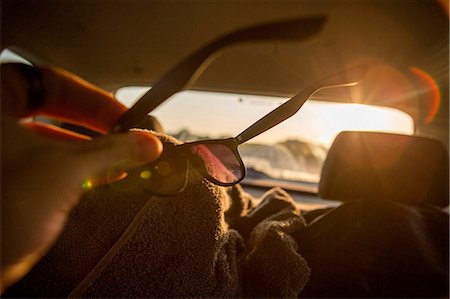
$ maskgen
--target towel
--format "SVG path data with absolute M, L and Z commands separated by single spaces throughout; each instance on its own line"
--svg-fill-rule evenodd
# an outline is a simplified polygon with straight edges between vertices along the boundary
M 189 174 L 189 183 L 182 193 L 168 197 L 153 196 L 139 189 L 123 191 L 110 186 L 102 186 L 87 192 L 70 216 L 64 231 L 46 256 L 19 282 L 6 291 L 3 297 L 138 297 L 297 297 L 309 280 L 310 270 L 306 261 L 298 252 L 296 241 L 290 236 L 292 232 L 304 228 L 305 221 L 289 195 L 284 190 L 276 188 L 266 193 L 258 200 L 245 193 L 239 185 L 229 188 L 220 187 L 210 183 L 193 170 Z M 178 142 L 170 138 L 162 136 L 165 142 Z
M 304 221 L 295 207 L 291 197 L 281 189 L 276 188 L 266 193 L 258 206 L 254 209 L 249 210 L 251 215 L 241 214 L 239 218 L 249 219 L 250 223 L 254 224 L 252 216 L 263 214 L 269 216 L 262 219 L 251 232 L 248 240 L 243 239 L 239 231 L 230 227 L 223 221 L 224 210 L 216 211 L 215 221 L 219 220 L 206 231 L 201 223 L 207 216 L 204 212 L 211 209 L 197 209 L 199 197 L 194 198 L 191 203 L 185 197 L 181 203 L 170 203 L 164 208 L 149 203 L 135 220 L 136 227 L 132 224 L 131 229 L 109 254 L 72 293 L 72 297 L 101 297 L 105 296 L 134 297 L 297 297 L 308 281 L 310 271 L 305 260 L 297 252 L 297 246 L 288 233 L 304 225 Z M 230 208 L 237 202 L 252 200 L 249 196 L 239 191 L 240 187 L 231 188 Z M 161 211 L 159 216 L 171 219 L 163 226 L 152 211 Z M 276 202 L 290 203 L 280 210 L 273 207 L 284 207 Z M 179 208 L 184 209 L 186 217 L 180 214 Z M 193 218 L 193 213 L 198 213 L 198 219 Z M 177 228 L 176 235 L 173 227 L 174 223 Z M 193 226 L 203 228 L 193 230 Z

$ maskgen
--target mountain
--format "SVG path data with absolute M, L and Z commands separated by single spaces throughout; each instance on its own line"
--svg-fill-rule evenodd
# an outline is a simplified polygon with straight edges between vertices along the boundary
M 290 139 L 277 144 L 279 144 L 287 148 L 297 160 L 301 166 L 303 170 L 311 173 L 315 173 L 319 175 L 324 161 L 326 157 L 328 150 L 323 146 L 296 139 Z
M 242 144 L 238 149 L 247 168 L 251 168 L 257 171 L 266 174 L 272 178 L 279 179 L 297 181 L 318 182 L 320 174 L 321 166 L 324 160 L 319 160 L 315 155 L 301 156 L 297 156 L 303 152 L 290 150 L 284 143 L 279 143 L 274 145 L 258 144 Z

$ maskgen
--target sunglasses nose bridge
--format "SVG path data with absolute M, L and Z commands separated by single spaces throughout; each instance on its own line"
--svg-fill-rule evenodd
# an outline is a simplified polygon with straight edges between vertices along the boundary
M 234 153 L 241 166 L 241 167 L 244 172 L 244 176 L 245 176 L 246 168 L 243 162 L 243 160 L 238 148 L 239 144 L 237 144 L 234 149 Z
M 154 195 L 163 196 L 169 196 L 177 194 L 183 191 L 187 184 L 189 166 L 185 158 L 179 154 L 179 150 L 175 145 L 163 142 L 163 151 L 158 159 L 148 164 L 137 169 L 133 172 L 142 185 L 143 189 Z
M 238 181 L 238 183 L 244 179 L 247 173 L 246 168 L 241 155 L 238 148 L 240 144 L 238 143 L 236 143 L 233 149 L 233 152 L 236 158 L 239 163 L 241 171 L 241 176 Z
M 180 152 L 182 156 L 188 163 L 187 163 L 189 168 L 193 168 L 200 175 L 206 178 L 211 179 L 209 174 L 208 174 L 205 162 L 202 158 L 193 151 L 192 150 L 192 146 L 194 146 L 194 144 L 184 144 L 182 149 Z

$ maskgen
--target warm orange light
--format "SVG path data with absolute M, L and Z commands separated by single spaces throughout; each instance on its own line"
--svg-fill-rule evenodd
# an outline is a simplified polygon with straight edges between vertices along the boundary
M 396 109 L 358 104 L 319 103 L 316 103 L 321 109 L 315 113 L 320 113 L 320 123 L 324 125 L 318 135 L 316 132 L 315 140 L 325 145 L 329 146 L 339 132 L 344 131 L 367 131 L 388 132 L 402 134 L 413 134 L 414 130 L 413 120 L 409 115 Z
M 449 1 L 447 0 L 437 0 L 437 1 L 441 6 L 444 11 L 448 16 L 450 12 L 449 7 Z
M 440 103 L 440 92 L 439 87 L 433 78 L 429 74 L 422 70 L 418 68 L 414 67 L 410 67 L 409 70 L 418 77 L 420 84 L 420 88 L 418 91 L 420 95 L 424 100 L 424 103 L 427 108 L 427 113 L 425 117 L 425 123 L 429 123 L 433 120 L 437 113 L 439 109 Z

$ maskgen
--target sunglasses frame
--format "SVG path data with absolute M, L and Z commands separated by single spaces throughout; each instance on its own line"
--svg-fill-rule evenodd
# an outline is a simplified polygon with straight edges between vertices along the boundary
M 111 133 L 125 132 L 132 128 L 139 127 L 139 123 L 152 111 L 171 96 L 195 81 L 203 72 L 219 51 L 233 44 L 252 41 L 283 40 L 299 40 L 308 38 L 320 31 L 325 21 L 325 17 L 321 16 L 305 18 L 283 21 L 255 26 L 236 31 L 215 40 L 188 56 L 172 68 L 159 79 L 148 92 L 143 95 L 114 125 Z M 289 100 L 272 111 L 245 130 L 237 136 L 233 138 L 197 141 L 175 146 L 184 157 L 191 161 L 204 177 L 216 184 L 222 186 L 231 186 L 240 182 L 245 176 L 246 170 L 237 148 L 241 144 L 253 138 L 294 115 L 311 95 L 319 90 L 326 88 L 356 85 L 366 73 L 368 66 L 362 65 L 336 74 L 321 80 L 309 86 Z M 209 174 L 204 163 L 199 167 L 198 159 L 185 148 L 204 143 L 219 143 L 228 147 L 233 153 L 239 162 L 243 175 L 236 182 L 230 183 L 220 182 Z M 185 188 L 190 163 L 187 163 L 185 185 L 173 194 L 180 192 Z M 165 158 L 164 152 L 151 166 Z
M 368 67 L 365 64 L 347 69 L 338 73 L 320 80 L 304 89 L 296 95 L 278 107 L 267 114 L 235 137 L 223 139 L 203 140 L 185 143 L 180 145 L 175 145 L 175 149 L 179 149 L 178 155 L 182 155 L 194 165 L 201 175 L 213 183 L 222 186 L 231 186 L 236 184 L 244 179 L 246 172 L 245 166 L 238 151 L 238 146 L 243 143 L 259 135 L 287 119 L 297 113 L 306 101 L 316 92 L 323 89 L 353 86 L 357 84 L 365 75 Z M 197 163 L 201 158 L 194 158 L 194 154 L 190 151 L 186 149 L 199 144 L 210 144 L 212 143 L 226 145 L 233 153 L 239 162 L 243 176 L 233 183 L 225 183 L 217 180 L 209 174 L 204 163 Z M 168 159 L 163 151 L 162 155 L 156 161 Z
M 163 140 L 163 152 L 159 158 L 151 163 L 134 168 L 128 171 L 126 178 L 113 184 L 119 184 L 123 186 L 119 188 L 127 189 L 127 184 L 132 185 L 137 181 L 141 183 L 142 189 L 157 196 L 170 196 L 182 192 L 185 188 L 187 184 L 189 171 L 192 167 L 200 176 L 217 185 L 225 187 L 235 185 L 244 179 L 246 174 L 245 166 L 239 153 L 237 148 L 239 144 L 235 138 L 228 138 L 226 139 L 219 139 L 199 141 L 189 142 L 181 144 L 174 144 Z M 241 172 L 241 176 L 235 181 L 228 183 L 221 182 L 209 174 L 203 161 L 201 158 L 192 153 L 192 147 L 202 144 L 219 144 L 228 148 L 232 153 L 239 165 Z M 176 169 L 175 173 L 182 179 L 182 184 L 170 184 L 174 188 L 169 191 L 163 191 L 168 178 L 174 180 L 172 175 L 166 176 L 163 172 L 167 165 L 171 165 L 168 169 Z M 141 174 L 146 171 L 152 178 L 158 182 L 157 187 L 153 188 L 148 184 L 150 182 L 146 179 L 142 179 Z M 154 184 L 156 182 L 150 181 Z

